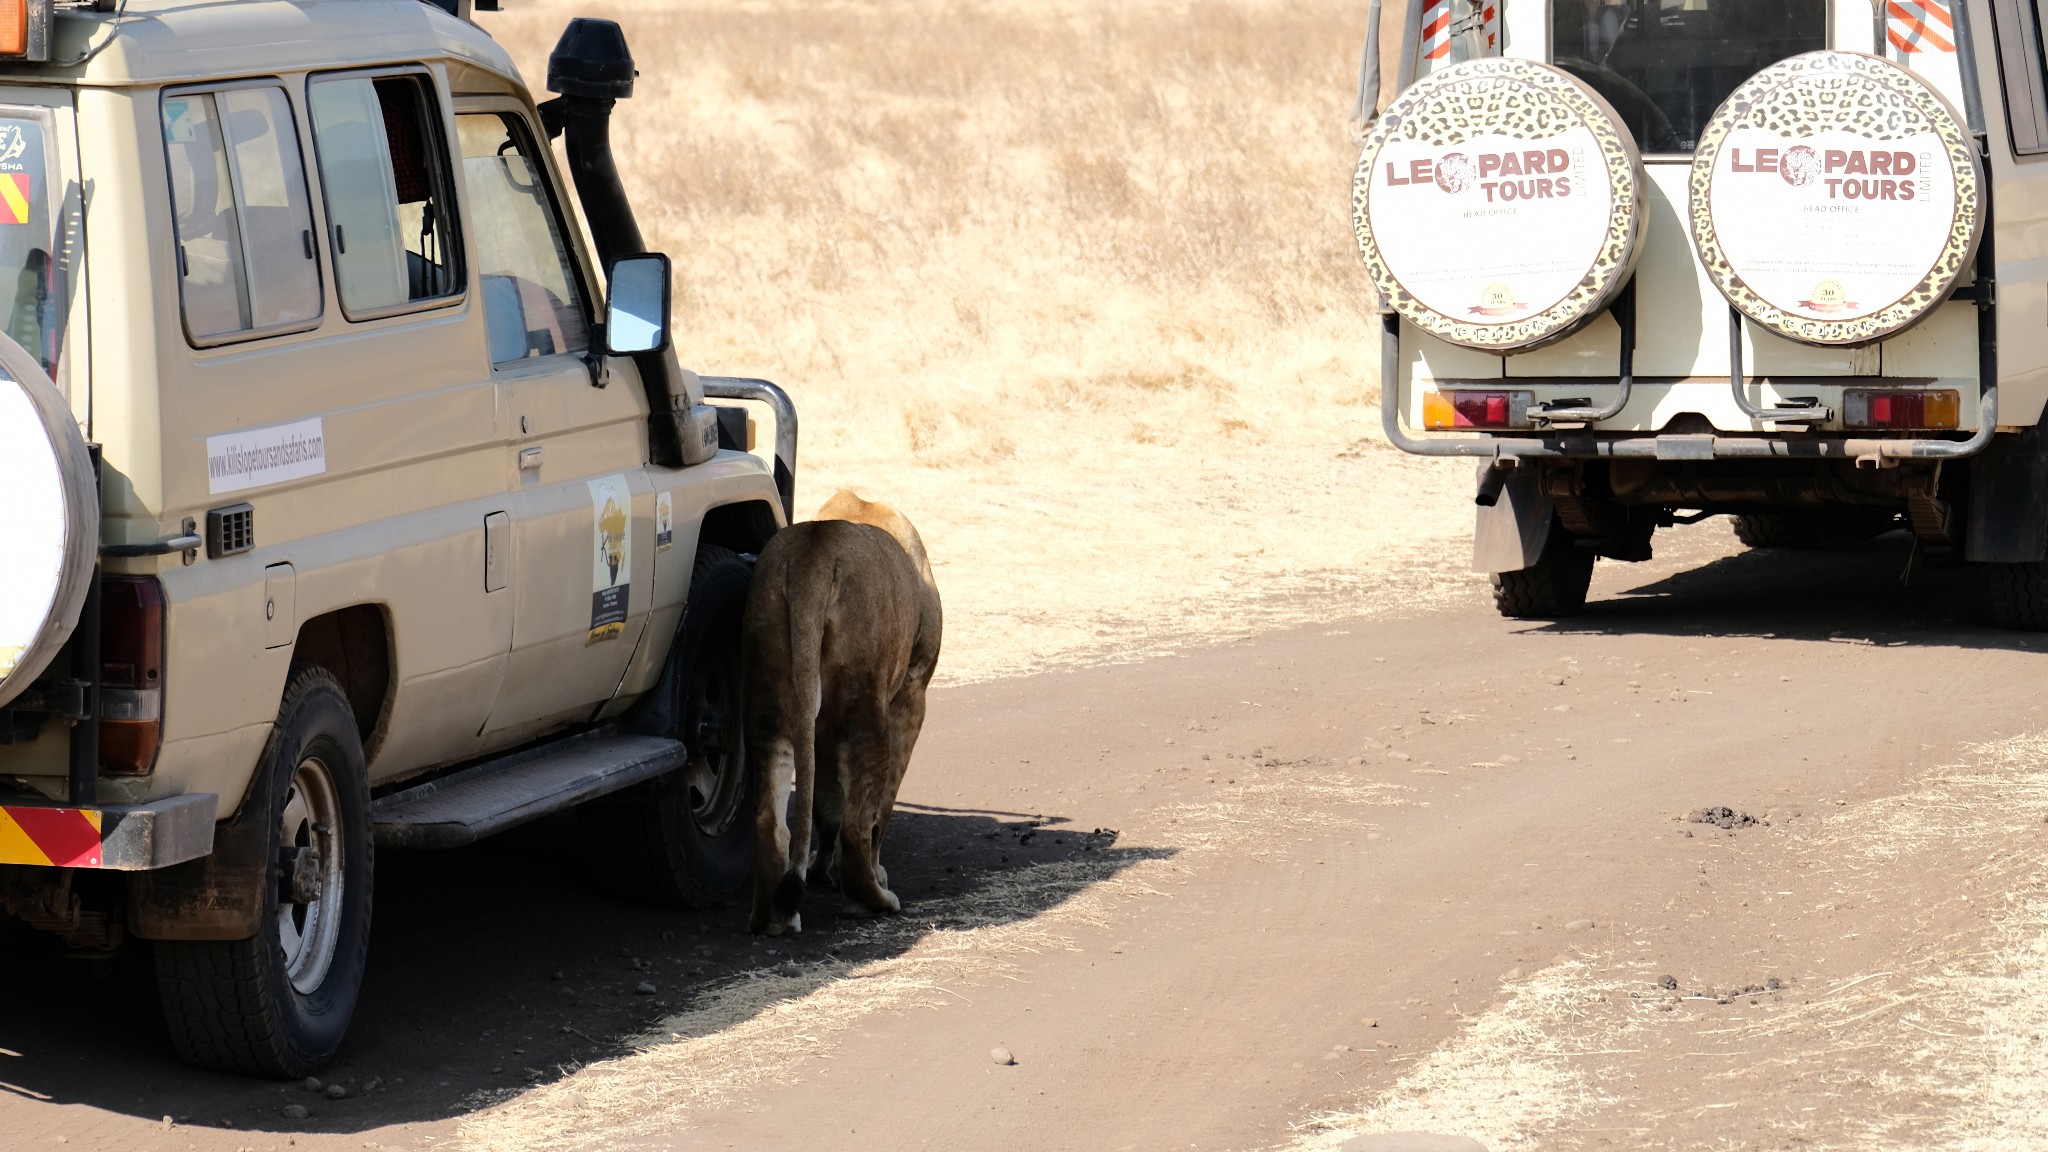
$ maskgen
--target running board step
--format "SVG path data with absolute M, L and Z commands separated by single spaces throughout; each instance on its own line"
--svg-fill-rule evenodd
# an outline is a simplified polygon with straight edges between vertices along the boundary
M 662 737 L 622 735 L 610 728 L 530 748 L 375 800 L 371 810 L 377 846 L 381 848 L 434 849 L 458 847 L 599 796 L 614 792 L 678 768 L 687 760 L 683 743 Z

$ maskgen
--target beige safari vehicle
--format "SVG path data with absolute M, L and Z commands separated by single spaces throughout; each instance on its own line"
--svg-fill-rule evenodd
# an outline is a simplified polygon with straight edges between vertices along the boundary
M 1378 0 L 1357 109 L 1365 140 L 1352 200 L 1360 248 L 1384 306 L 1383 421 L 1389 440 L 1412 454 L 1469 456 L 1479 462 L 1474 568 L 1491 574 L 1502 613 L 1558 617 L 1583 607 L 1594 559 L 1646 560 L 1655 528 L 1727 513 L 1750 546 L 1803 546 L 1910 531 L 1917 557 L 1981 565 L 1998 623 L 2048 629 L 2048 438 L 2040 429 L 2048 388 L 2048 288 L 2040 267 L 2048 208 L 2048 101 L 2040 7 L 2021 0 Z
M 633 63 L 616 24 L 574 20 L 550 60 L 552 99 L 538 105 L 505 53 L 468 16 L 412 0 L 123 0 L 88 6 L 0 0 L 0 435 L 0 913 L 64 938 L 81 954 L 150 945 L 172 1037 L 189 1062 L 262 1075 L 304 1076 L 341 1044 L 363 977 L 378 848 L 448 848 L 572 806 L 602 868 L 627 893 L 685 907 L 716 902 L 744 883 L 751 849 L 735 643 L 754 554 L 789 518 L 797 424 L 786 396 L 765 381 L 701 379 L 678 365 L 668 337 L 669 263 L 644 248 L 611 158 L 608 117 L 633 88 Z M 773 422 L 773 451 L 750 452 L 757 420 Z M 564 145 L 574 193 L 553 156 Z

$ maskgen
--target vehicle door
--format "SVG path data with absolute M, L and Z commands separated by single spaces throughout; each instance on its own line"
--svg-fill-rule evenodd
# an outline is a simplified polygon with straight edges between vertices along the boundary
M 589 717 L 615 694 L 649 616 L 654 498 L 643 469 L 647 458 L 645 400 L 630 378 L 608 380 L 594 347 L 591 279 L 578 258 L 545 148 L 517 101 L 478 99 L 458 105 L 457 136 L 500 407 L 511 424 L 513 637 L 507 672 L 485 730 L 492 743 L 508 743 Z

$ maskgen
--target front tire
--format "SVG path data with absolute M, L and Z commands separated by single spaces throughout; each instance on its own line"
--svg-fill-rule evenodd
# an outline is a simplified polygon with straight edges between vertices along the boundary
M 579 806 L 579 828 L 596 873 L 605 884 L 632 899 L 663 906 L 701 909 L 717 906 L 744 888 L 752 865 L 753 797 L 744 749 L 740 630 L 753 570 L 752 560 L 723 547 L 707 545 L 699 549 L 674 657 L 672 707 L 677 726 L 673 735 L 685 743 L 689 758 L 683 766 L 653 780 Z
M 1566 617 L 1578 614 L 1585 606 L 1596 555 L 1591 550 L 1578 547 L 1570 533 L 1553 518 L 1536 564 L 1521 570 L 1492 574 L 1491 579 L 1497 609 L 1503 617 L 1543 619 Z
M 154 946 L 160 997 L 172 1041 L 181 1060 L 208 1068 L 279 1078 L 304 1077 L 330 1061 L 342 1043 L 356 1005 L 365 971 L 372 901 L 373 855 L 367 774 L 354 714 L 336 678 L 322 667 L 304 667 L 294 671 L 258 771 L 265 774 L 245 802 L 269 804 L 267 860 L 275 865 L 263 874 L 261 929 L 255 937 L 238 941 L 160 941 Z

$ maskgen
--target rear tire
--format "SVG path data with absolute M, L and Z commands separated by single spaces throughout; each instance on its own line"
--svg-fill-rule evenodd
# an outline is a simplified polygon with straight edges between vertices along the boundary
M 595 873 L 605 885 L 635 900 L 669 907 L 706 908 L 718 905 L 744 888 L 751 869 L 754 820 L 751 782 L 745 761 L 740 634 L 754 563 L 727 548 L 706 545 L 699 550 L 692 575 L 691 590 L 676 643 L 673 709 L 677 737 L 688 747 L 688 760 L 682 767 L 641 785 L 578 806 L 579 828 Z
M 1578 547 L 1570 533 L 1553 519 L 1537 562 L 1527 569 L 1493 574 L 1491 578 L 1497 610 L 1507 618 L 1555 618 L 1576 615 L 1584 609 L 1596 556 L 1591 550 Z
M 1999 628 L 2024 631 L 2048 631 L 2048 560 L 2029 563 L 1995 563 L 1983 565 L 1993 621 Z
M 337 679 L 322 667 L 295 669 L 258 771 L 267 775 L 244 802 L 270 805 L 268 859 L 277 863 L 263 875 L 261 928 L 255 937 L 238 941 L 158 941 L 154 949 L 159 993 L 171 1040 L 181 1060 L 198 1066 L 259 1076 L 297 1079 L 318 1070 L 338 1051 L 354 1011 L 365 972 L 372 900 L 373 856 L 367 775 L 354 713 Z

